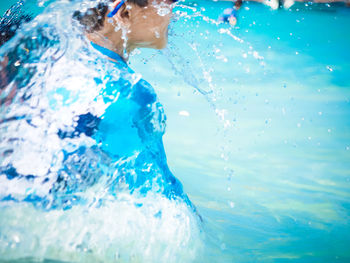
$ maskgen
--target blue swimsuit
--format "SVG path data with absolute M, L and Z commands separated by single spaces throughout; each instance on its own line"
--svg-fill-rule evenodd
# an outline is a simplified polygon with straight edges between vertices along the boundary
M 173 176 L 168 167 L 162 139 L 165 129 L 165 122 L 166 118 L 162 105 L 157 101 L 157 97 L 151 85 L 137 75 L 117 53 L 92 43 L 94 48 L 105 56 L 115 61 L 107 60 L 102 63 L 112 63 L 116 65 L 120 76 L 105 75 L 101 92 L 106 94 L 119 93 L 118 98 L 109 105 L 101 116 L 97 116 L 90 112 L 79 115 L 73 129 L 59 128 L 57 135 L 61 140 L 84 139 L 83 135 L 92 138 L 96 145 L 84 144 L 72 150 L 62 148 L 63 158 L 60 170 L 52 172 L 48 171 L 47 180 L 42 181 L 50 190 L 48 196 L 38 196 L 34 191 L 20 199 L 11 195 L 3 196 L 1 200 L 25 201 L 30 202 L 39 207 L 46 209 L 68 209 L 75 205 L 84 205 L 86 201 L 82 194 L 93 185 L 100 184 L 103 176 L 108 184 L 99 186 L 111 196 L 117 197 L 120 191 L 137 192 L 138 195 L 145 195 L 150 191 L 161 194 L 170 199 L 180 199 L 192 206 L 187 196 L 183 191 L 181 183 Z M 8 180 L 18 179 L 30 181 L 42 178 L 34 174 L 24 175 L 18 173 L 15 167 L 10 165 L 0 167 L 0 176 L 5 175 Z M 104 95 L 106 101 L 110 98 Z M 52 178 L 56 178 L 52 183 Z

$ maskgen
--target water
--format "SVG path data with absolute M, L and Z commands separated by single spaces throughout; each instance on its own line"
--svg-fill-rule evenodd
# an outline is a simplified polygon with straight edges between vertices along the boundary
M 146 251 L 147 238 L 154 239 L 154 254 L 162 261 L 164 247 L 172 252 L 174 262 L 189 262 L 193 254 L 196 262 L 346 262 L 350 260 L 348 249 L 350 232 L 349 228 L 350 92 L 349 69 L 350 53 L 346 50 L 350 43 L 349 25 L 350 21 L 349 10 L 340 5 L 313 5 L 306 7 L 300 4 L 287 11 L 281 10 L 274 12 L 259 4 L 246 3 L 239 13 L 238 28 L 232 29 L 225 25 L 217 25 L 212 22 L 229 3 L 203 1 L 176 8 L 181 12 L 180 18 L 172 24 L 169 49 L 161 53 L 144 49 L 131 57 L 130 66 L 154 87 L 167 115 L 167 125 L 164 142 L 169 168 L 182 183 L 185 191 L 203 219 L 199 224 L 205 236 L 204 254 L 199 247 L 188 248 L 189 253 L 180 254 L 187 246 L 181 247 L 176 234 L 172 234 L 175 228 L 181 233 L 197 228 L 193 225 L 186 225 L 181 218 L 176 224 L 166 221 L 160 226 L 147 209 L 141 211 L 129 205 L 128 201 L 108 204 L 104 210 L 93 212 L 88 220 L 80 219 L 70 226 L 62 226 L 58 231 L 64 237 L 74 228 L 73 234 L 101 231 L 102 235 L 95 235 L 93 253 L 85 254 L 61 240 L 60 235 L 53 231 L 51 236 L 43 235 L 50 244 L 51 258 L 64 260 L 62 250 L 71 253 L 71 261 L 114 260 L 109 252 L 119 247 L 125 261 L 156 261 Z M 63 224 L 48 224 L 60 218 L 65 222 L 73 222 L 63 218 L 77 219 L 83 212 L 78 209 L 48 214 L 24 207 L 15 220 L 2 221 L 1 226 L 21 223 L 21 232 L 34 226 L 46 225 L 53 228 Z M 188 217 L 186 206 L 169 202 L 156 196 L 141 200 L 155 210 L 159 206 L 166 207 L 169 215 L 179 212 Z M 127 234 L 113 232 L 116 236 L 107 238 L 111 224 L 122 225 L 131 217 L 136 218 L 145 217 L 145 220 L 135 220 Z M 114 224 L 113 219 L 121 216 L 110 211 L 126 211 Z M 142 226 L 146 222 L 153 222 L 150 230 Z M 192 237 L 200 241 L 200 234 L 194 232 Z M 39 227 L 38 233 L 51 232 Z M 13 214 L 10 206 L 8 216 Z M 40 223 L 33 223 L 35 217 Z

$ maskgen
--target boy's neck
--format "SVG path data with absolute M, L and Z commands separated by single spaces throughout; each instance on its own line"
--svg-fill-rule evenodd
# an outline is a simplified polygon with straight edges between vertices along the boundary
M 127 43 L 126 48 L 124 44 L 124 40 L 122 37 L 122 30 L 120 29 L 119 31 L 115 32 L 115 27 L 109 23 L 105 23 L 105 26 L 101 30 L 91 33 L 87 33 L 87 38 L 92 42 L 98 45 L 108 49 L 118 54 L 125 60 L 127 60 L 127 56 L 125 56 L 125 50 L 129 54 L 132 50 Z

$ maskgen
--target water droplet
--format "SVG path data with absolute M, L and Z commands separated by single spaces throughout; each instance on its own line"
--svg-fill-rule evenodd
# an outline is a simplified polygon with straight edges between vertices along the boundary
M 160 33 L 157 31 L 155 31 L 155 37 L 159 39 L 160 37 Z
M 182 116 L 189 117 L 190 115 L 190 113 L 188 111 L 184 110 L 180 111 L 179 110 L 179 115 Z
M 14 235 L 13 238 L 13 239 L 15 243 L 19 243 L 20 241 L 20 239 L 18 235 Z
M 333 72 L 333 68 L 332 68 L 329 66 L 325 67 L 331 72 Z

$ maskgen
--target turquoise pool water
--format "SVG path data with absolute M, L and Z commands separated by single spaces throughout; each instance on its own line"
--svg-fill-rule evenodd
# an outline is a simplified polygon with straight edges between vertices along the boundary
M 179 35 L 171 44 L 175 44 L 179 52 L 190 66 L 196 77 L 201 78 L 205 72 L 210 72 L 211 82 L 205 81 L 199 86 L 206 90 L 211 84 L 214 92 L 218 93 L 215 103 L 218 109 L 227 111 L 225 118 L 230 124 L 226 127 L 202 95 L 193 93 L 194 89 L 173 74 L 162 57 L 153 60 L 149 69 L 158 68 L 158 81 L 153 81 L 168 116 L 168 125 L 165 142 L 169 165 L 183 183 L 185 189 L 203 216 L 208 237 L 209 262 L 348 262 L 350 256 L 348 251 L 349 235 L 350 107 L 349 72 L 350 54 L 347 50 L 350 43 L 350 10 L 340 6 L 309 6 L 298 5 L 289 10 L 270 11 L 267 7 L 253 3 L 245 3 L 239 14 L 238 28 L 229 31 L 245 42 L 241 43 L 224 33 L 218 33 L 223 26 L 216 26 L 204 21 L 202 17 L 176 22 L 173 32 Z M 214 20 L 229 3 L 215 3 L 202 1 L 197 3 L 196 9 Z M 148 80 L 153 75 L 139 63 L 137 67 Z M 184 109 L 190 113 L 189 117 L 178 115 Z M 196 55 L 189 45 L 196 45 Z
M 350 64 L 350 10 L 341 5 L 296 5 L 290 10 L 273 11 L 257 3 L 245 3 L 239 13 L 237 28 L 214 24 L 221 11 L 231 4 L 224 2 L 199 1 L 184 3 L 174 11 L 178 12 L 178 20 L 171 26 L 168 50 L 160 52 L 145 50 L 135 52 L 130 61 L 130 66 L 153 85 L 167 115 L 167 126 L 164 141 L 168 164 L 174 175 L 182 182 L 185 191 L 196 206 L 203 220 L 204 250 L 196 254 L 196 262 L 348 262 L 350 258 L 348 246 L 350 239 L 349 217 L 350 207 L 350 84 L 349 76 Z M 130 256 L 136 248 L 130 248 Z M 74 211 L 73 216 L 79 215 L 78 211 Z

